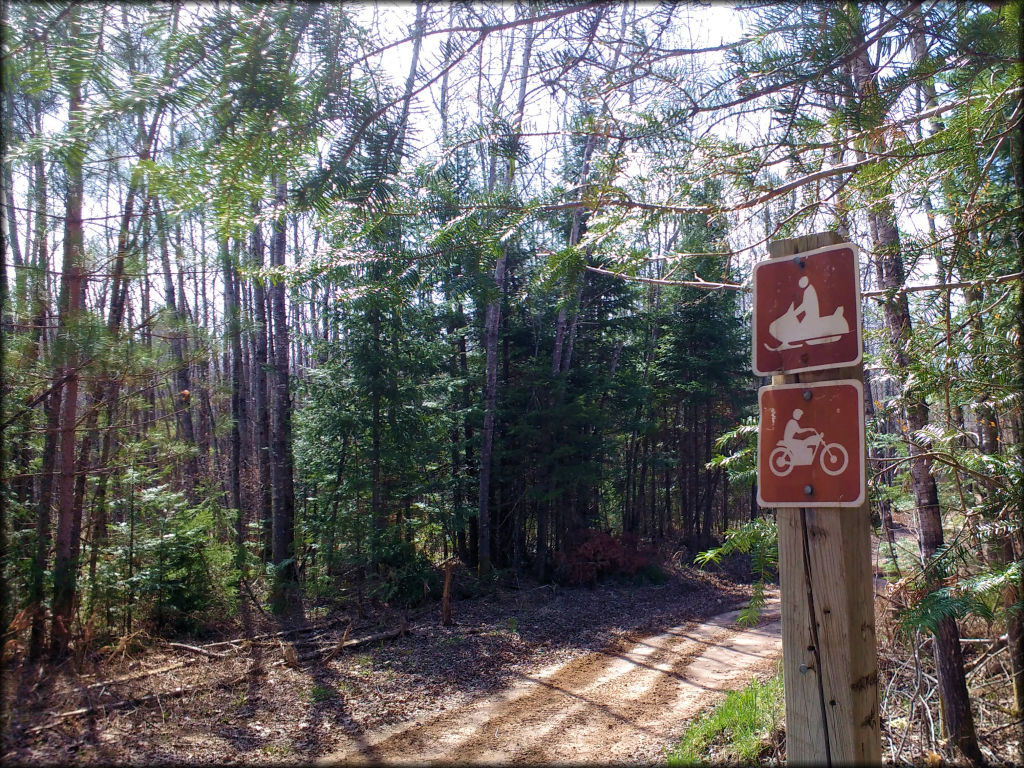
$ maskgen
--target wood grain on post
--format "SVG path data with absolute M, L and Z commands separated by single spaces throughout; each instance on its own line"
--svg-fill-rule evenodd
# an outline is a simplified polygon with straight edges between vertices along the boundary
M 866 497 L 862 506 L 855 508 L 778 508 L 777 513 L 782 614 L 786 721 L 787 764 L 837 765 L 881 763 L 878 681 L 871 561 L 869 504 Z M 769 255 L 775 259 L 843 242 L 837 234 L 829 232 L 769 243 Z M 805 383 L 851 379 L 863 382 L 863 365 L 775 376 L 772 384 Z

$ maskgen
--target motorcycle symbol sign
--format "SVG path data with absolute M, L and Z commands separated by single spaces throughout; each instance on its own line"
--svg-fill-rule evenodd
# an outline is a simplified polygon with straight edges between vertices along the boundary
M 755 374 L 767 376 L 776 373 L 824 369 L 859 363 L 861 355 L 859 273 L 856 247 L 851 244 L 841 244 L 799 254 L 760 262 L 754 266 L 753 369 Z
M 831 476 L 839 475 L 847 468 L 849 459 L 847 449 L 838 442 L 826 443 L 823 433 L 811 428 L 800 428 L 799 421 L 803 414 L 802 409 L 795 409 L 785 429 L 783 438 L 770 453 L 768 462 L 771 472 L 781 478 L 790 474 L 794 467 L 812 465 L 817 457 L 822 471 Z
M 759 391 L 761 416 L 758 438 L 758 501 L 763 506 L 860 506 L 865 494 L 863 388 L 858 380 L 845 380 L 834 382 L 792 384 L 764 387 Z

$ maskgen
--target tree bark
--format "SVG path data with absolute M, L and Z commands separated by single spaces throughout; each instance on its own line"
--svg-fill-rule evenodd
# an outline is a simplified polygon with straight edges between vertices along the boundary
M 270 462 L 273 511 L 273 562 L 276 570 L 272 598 L 272 609 L 278 613 L 291 613 L 297 606 L 297 571 L 294 546 L 295 542 L 292 440 L 292 415 L 290 393 L 288 318 L 286 308 L 286 281 L 282 275 L 270 290 L 270 301 L 274 339 L 272 417 L 271 458 Z M 274 222 L 271 243 L 271 266 L 284 268 L 285 263 L 286 239 L 287 232 L 284 209 L 287 199 L 287 183 L 277 180 L 275 184 L 278 214 Z
M 1005 585 L 1001 598 L 1005 618 L 1014 707 L 1018 717 L 1024 716 L 1024 616 L 1021 609 L 1021 601 L 1024 594 L 1024 576 Z M 982 393 L 975 404 L 974 411 L 977 427 L 978 450 L 987 455 L 996 455 L 1001 451 L 996 410 L 990 405 L 988 393 Z M 985 542 L 984 553 L 989 565 L 996 568 L 1019 561 L 1020 553 L 1013 526 L 1008 526 L 1004 534 L 995 533 Z M 972 311 L 972 320 L 968 327 L 968 345 L 977 349 L 982 348 L 984 331 L 982 317 L 984 304 L 983 293 L 980 288 L 972 287 L 964 291 L 968 309 Z M 1024 764 L 1024 732 L 1018 734 L 1018 761 Z M 980 500 L 988 493 L 987 489 L 979 489 Z
M 58 311 L 58 345 L 63 347 L 58 356 L 64 361 L 59 377 L 64 380 L 61 411 L 58 490 L 58 512 L 55 559 L 53 575 L 54 593 L 52 613 L 50 652 L 56 659 L 66 654 L 70 638 L 76 583 L 76 568 L 80 542 L 81 510 L 75 516 L 76 430 L 78 411 L 79 357 L 76 345 L 76 324 L 82 311 L 83 279 L 81 262 L 83 249 L 83 164 L 86 147 L 79 141 L 72 145 L 65 162 L 67 182 L 61 293 Z M 68 120 L 71 127 L 80 129 L 84 107 L 81 73 L 72 73 L 68 87 Z M 77 13 L 73 12 L 68 15 L 68 34 L 73 40 L 78 34 Z
M 172 356 L 175 362 L 175 415 L 182 439 L 189 447 L 189 456 L 184 463 L 181 480 L 189 503 L 194 505 L 197 500 L 195 487 L 198 471 L 197 459 L 192 450 L 195 445 L 195 432 L 191 412 L 191 386 L 189 366 L 185 358 L 185 342 L 188 316 L 178 303 L 184 303 L 184 296 L 176 293 L 171 271 L 167 224 L 157 198 L 151 198 L 151 205 L 156 215 L 158 235 L 167 306 L 173 326 L 170 331 L 170 344 Z
M 229 503 L 236 514 L 236 561 L 240 565 L 243 558 L 242 547 L 244 543 L 244 520 L 241 487 L 241 478 L 243 454 L 242 445 L 242 434 L 246 419 L 246 400 L 244 393 L 240 324 L 239 286 L 240 280 L 231 253 L 229 242 L 225 237 L 219 245 L 224 287 L 225 342 L 226 372 L 230 379 L 230 395 L 231 425 L 229 435 L 230 452 L 228 474 Z
M 928 575 L 928 584 L 936 589 L 943 576 L 940 562 L 934 559 L 944 542 L 941 513 L 929 446 L 920 437 L 929 420 L 929 407 L 922 392 L 914 389 L 904 391 L 904 412 L 907 428 L 912 488 L 919 525 L 919 545 L 921 562 Z M 943 723 L 948 736 L 967 759 L 979 764 L 984 761 L 978 744 L 964 670 L 959 630 L 953 617 L 941 619 L 933 638 Z M 877 191 L 868 218 L 874 222 L 876 273 L 882 288 L 894 290 L 904 288 L 905 274 L 891 190 L 887 187 Z M 883 303 L 885 324 L 892 347 L 897 375 L 905 376 L 910 362 L 907 349 L 912 333 L 912 325 L 906 293 L 888 296 Z M 857 106 L 863 105 L 878 89 L 877 72 L 869 60 L 862 29 L 854 29 L 853 45 L 862 51 L 851 61 L 851 72 L 856 89 Z M 880 138 L 868 150 L 884 156 L 884 146 L 877 146 Z
M 253 284 L 253 309 L 254 313 L 252 383 L 255 407 L 253 445 L 259 485 L 257 509 L 260 517 L 265 561 L 270 562 L 273 557 L 273 510 L 271 482 L 267 367 L 268 363 L 267 314 L 267 297 L 263 280 L 257 279 Z M 252 252 L 253 266 L 258 270 L 264 266 L 264 245 L 262 225 L 257 222 L 252 235 Z
M 496 289 L 496 297 L 487 304 L 484 332 L 484 347 L 486 362 L 484 394 L 484 419 L 482 428 L 478 496 L 478 572 L 485 576 L 491 569 L 490 534 L 490 487 L 495 419 L 497 399 L 497 373 L 498 353 L 497 346 L 500 317 L 500 305 L 505 283 L 506 252 L 503 247 L 496 263 L 493 275 Z
M 36 546 L 30 591 L 30 599 L 33 606 L 33 614 L 28 653 L 30 660 L 35 661 L 42 657 L 45 642 L 44 579 L 51 539 L 51 525 L 54 479 L 60 423 L 61 392 L 58 387 L 44 402 L 46 426 L 40 475 L 39 494 L 36 506 Z
M 44 578 L 51 543 L 53 489 L 61 404 L 61 391 L 58 386 L 43 402 L 46 423 L 38 492 L 36 500 L 36 549 L 33 562 L 30 596 L 33 614 L 28 653 L 30 659 L 35 661 L 42 657 L 45 641 L 45 625 L 43 604 L 45 599 Z M 33 249 L 36 254 L 31 290 L 34 340 L 32 350 L 32 360 L 38 360 L 42 353 L 46 338 L 47 307 L 43 297 L 49 264 L 46 233 L 46 175 L 42 156 L 35 158 L 35 234 L 33 240 Z
M 478 497 L 478 572 L 483 576 L 491 570 L 491 537 L 490 492 L 494 435 L 497 401 L 498 334 L 501 322 L 501 305 L 504 297 L 506 281 L 507 246 L 502 244 L 495 265 L 493 276 L 495 291 L 486 308 L 484 330 L 485 374 L 484 397 L 484 420 L 482 429 Z M 533 21 L 527 27 L 522 60 L 522 69 L 515 124 L 516 128 L 520 128 L 525 108 L 527 74 L 533 43 Z M 511 190 L 514 177 L 514 160 L 509 160 L 502 180 L 506 190 Z M 492 189 L 497 182 L 492 166 L 488 187 Z

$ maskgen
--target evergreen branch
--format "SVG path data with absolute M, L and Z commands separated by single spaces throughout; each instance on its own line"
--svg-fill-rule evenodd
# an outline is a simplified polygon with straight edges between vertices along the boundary
M 727 283 L 711 282 L 700 279 L 693 281 L 671 280 L 627 275 L 623 272 L 610 270 L 587 264 L 586 269 L 593 272 L 611 276 L 650 284 L 680 286 L 695 287 L 710 290 L 728 290 L 749 291 L 749 286 Z
M 888 289 L 880 290 L 865 291 L 861 295 L 865 298 L 885 297 L 884 300 L 889 300 L 898 295 L 917 292 L 950 290 L 959 288 L 974 287 L 997 284 L 1024 279 L 1024 270 L 1004 275 L 976 280 L 934 284 L 921 286 L 902 286 L 894 291 Z M 963 324 L 960 329 L 964 328 Z

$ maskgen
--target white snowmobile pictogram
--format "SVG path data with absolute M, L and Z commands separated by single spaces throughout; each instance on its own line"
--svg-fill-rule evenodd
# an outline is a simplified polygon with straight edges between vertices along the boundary
M 771 322 L 768 328 L 769 334 L 780 341 L 779 345 L 774 347 L 765 342 L 764 347 L 772 352 L 800 347 L 804 344 L 822 344 L 837 341 L 845 334 L 850 332 L 849 324 L 844 315 L 844 308 L 841 304 L 832 314 L 825 317 L 820 316 L 817 295 L 814 287 L 810 285 L 808 277 L 802 276 L 798 285 L 804 289 L 803 297 L 800 305 L 791 304 L 785 313 Z

